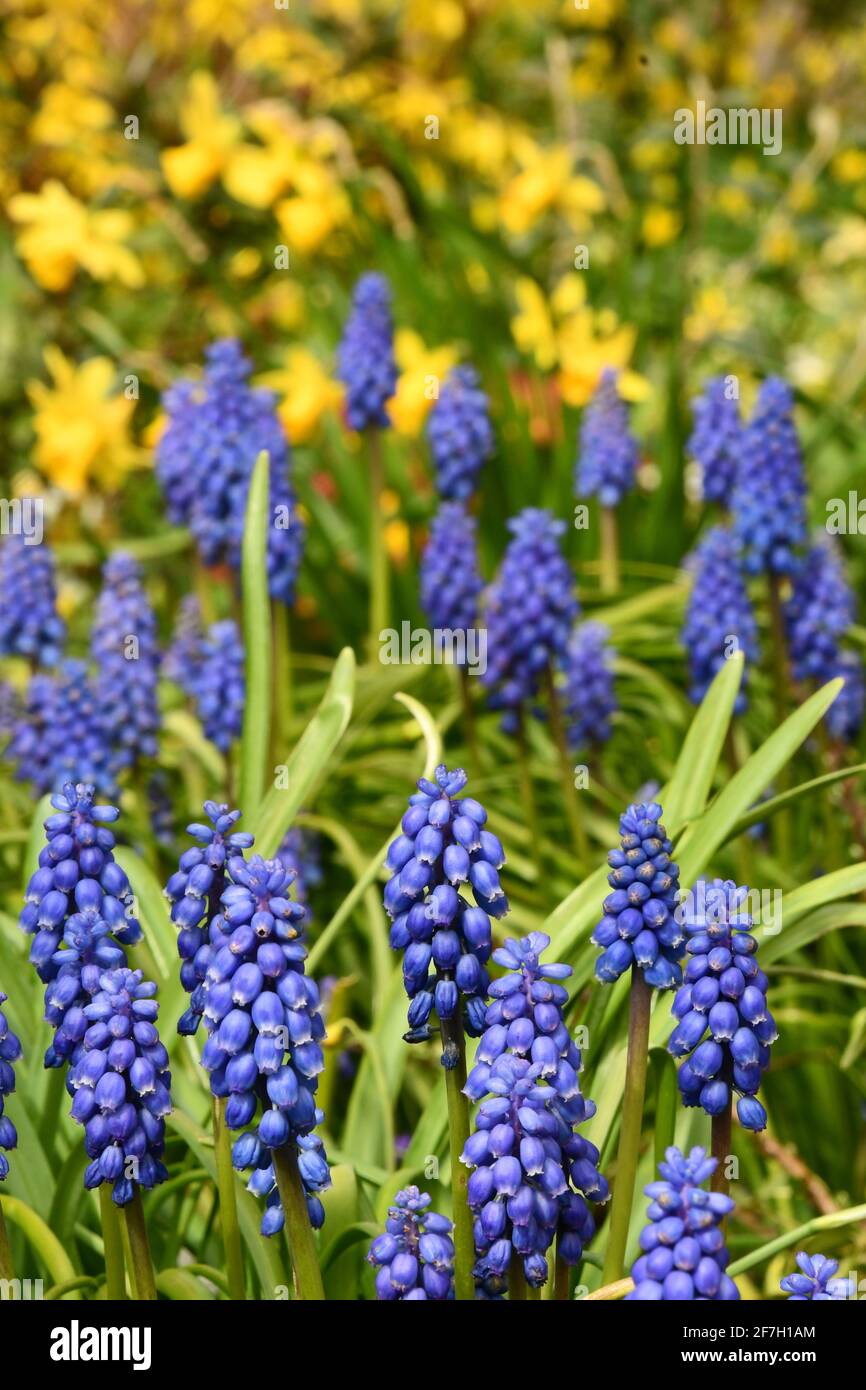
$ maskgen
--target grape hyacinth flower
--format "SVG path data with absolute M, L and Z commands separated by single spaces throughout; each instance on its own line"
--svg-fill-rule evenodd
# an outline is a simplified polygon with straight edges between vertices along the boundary
M 843 743 L 851 744 L 857 741 L 863 724 L 866 701 L 866 684 L 862 658 L 854 651 L 842 650 L 829 678 L 842 677 L 845 684 L 824 717 L 831 737 Z
M 502 728 L 509 733 L 517 732 L 523 706 L 537 697 L 542 678 L 551 665 L 559 664 L 565 657 L 570 634 L 579 611 L 572 572 L 560 549 L 560 540 L 566 525 L 544 510 L 528 507 L 507 524 L 512 535 L 497 577 L 484 596 L 484 613 L 488 633 L 487 668 L 482 677 L 492 708 L 503 711 Z
M 721 1115 L 730 1104 L 732 1091 L 738 1093 L 737 1114 L 743 1127 L 757 1132 L 766 1128 L 767 1118 L 763 1105 L 756 1098 L 762 1074 L 770 1063 L 770 1048 L 778 1035 L 767 1005 L 767 978 L 757 963 L 757 940 L 750 932 L 752 918 L 748 911 L 749 888 L 718 879 L 709 884 L 701 880 L 685 901 L 680 915 L 688 935 L 686 950 L 690 958 L 685 968 L 685 980 L 675 997 L 671 1011 L 678 1021 L 667 1046 L 674 1057 L 685 1058 L 678 1070 L 678 1083 L 684 1106 L 700 1106 L 709 1116 Z
M 98 699 L 85 663 L 67 658 L 52 676 L 36 673 L 28 684 L 24 708 L 15 724 L 7 752 L 8 760 L 16 765 L 16 779 L 31 782 L 40 794 L 60 789 L 68 782 L 92 783 L 101 794 L 112 796 L 116 794 L 124 759 L 112 745 L 102 702 Z
M 477 373 L 472 366 L 463 365 L 455 368 L 448 376 L 430 413 L 427 426 L 427 436 L 436 473 L 436 486 L 441 499 L 465 502 L 476 489 L 481 468 L 493 451 L 493 433 L 490 421 L 488 398 L 480 387 Z
M 510 939 L 492 957 L 510 973 L 493 982 L 483 1032 L 464 1091 L 473 1100 L 484 1098 L 478 1112 L 475 1131 L 465 1145 L 462 1160 L 471 1170 L 467 1198 L 475 1215 L 476 1279 L 498 1281 L 506 1276 L 514 1256 L 520 1259 L 527 1284 L 539 1288 L 548 1276 L 547 1251 L 557 1236 L 557 1257 L 568 1267 L 579 1263 L 596 1227 L 586 1199 L 604 1203 L 609 1195 L 606 1181 L 598 1172 L 599 1150 L 574 1130 L 595 1113 L 595 1106 L 580 1094 L 581 1055 L 561 1016 L 568 993 L 560 982 L 572 974 L 571 967 L 539 959 L 551 940 L 545 933 L 533 932 L 521 941 Z
M 483 584 L 478 558 L 475 519 L 468 514 L 460 503 L 446 502 L 441 505 L 432 522 L 428 540 L 421 559 L 420 574 L 421 603 L 432 628 L 463 633 L 476 627 Z
M 740 1296 L 735 1283 L 725 1271 L 730 1259 L 725 1244 L 722 1221 L 735 1207 L 733 1199 L 721 1193 L 709 1192 L 702 1186 L 715 1170 L 716 1160 L 699 1147 L 693 1148 L 687 1157 L 673 1145 L 666 1150 L 666 1160 L 659 1164 L 660 1180 L 650 1183 L 644 1190 L 650 1201 L 647 1211 L 649 1222 L 640 1236 L 641 1254 L 632 1268 L 633 1291 L 626 1295 L 626 1301 L 738 1301 Z
M 657 802 L 634 804 L 620 817 L 621 848 L 612 850 L 608 856 L 610 893 L 603 902 L 604 915 L 590 939 L 603 949 L 594 971 L 602 983 L 612 983 L 633 965 L 639 968 L 647 985 L 662 990 L 680 985 L 682 978 L 680 962 L 686 934 L 678 919 L 679 869 L 671 859 L 672 845 L 661 822 L 662 808 Z
M 391 874 L 384 893 L 384 905 L 391 920 L 390 945 L 403 953 L 403 979 L 410 1002 L 406 1042 L 418 1042 L 430 1038 L 429 1018 L 434 1010 L 441 1024 L 459 1019 L 463 999 L 463 1025 L 469 1036 L 477 1036 L 483 1028 L 489 977 L 486 967 L 492 948 L 491 916 L 501 918 L 510 908 L 497 873 L 504 863 L 504 853 L 498 838 L 484 828 L 488 813 L 478 801 L 461 795 L 468 779 L 462 768 L 450 772 L 443 763 L 436 768 L 434 782 L 421 777 L 402 821 L 402 832 L 390 845 L 385 863 Z M 442 1060 L 447 1069 L 458 1062 L 451 1046 L 444 1047 Z M 474 904 L 461 894 L 463 884 L 471 892 Z
M 249 848 L 254 842 L 253 835 L 233 829 L 242 814 L 239 810 L 230 810 L 228 805 L 207 801 L 203 809 L 211 824 L 193 823 L 186 830 L 198 843 L 181 854 L 178 869 L 167 881 L 165 892 L 171 906 L 171 920 L 179 927 L 178 952 L 182 962 L 180 976 L 182 985 L 190 996 L 190 1007 L 179 1020 L 178 1033 L 192 1036 L 197 1031 L 204 1007 L 206 974 L 215 952 L 210 940 L 212 921 L 220 914 L 220 900 L 226 885 L 226 868 L 229 859 Z
M 740 567 L 737 543 L 728 528 L 716 525 L 706 533 L 689 559 L 688 567 L 693 571 L 693 580 L 681 637 L 688 653 L 690 678 L 689 697 L 695 705 L 701 702 L 716 675 L 733 651 L 742 650 L 747 663 L 758 659 L 757 625 Z M 739 714 L 746 706 L 744 663 L 743 681 L 735 703 L 735 709 Z
M 32 663 L 48 667 L 54 666 L 62 656 L 67 628 L 55 609 L 57 600 L 53 554 L 47 545 L 30 543 L 21 535 L 11 533 L 6 535 L 0 548 L 0 656 L 22 656 Z
M 149 1190 L 168 1176 L 162 1160 L 165 1143 L 164 1117 L 171 1111 L 168 1054 L 157 1033 L 156 985 L 143 980 L 141 971 L 123 967 L 96 973 L 97 979 L 87 981 L 91 999 L 82 1008 L 85 1031 L 71 1059 L 67 1089 L 73 1094 L 72 1117 L 85 1127 L 85 1144 L 90 1163 L 85 1172 L 85 1187 L 91 1189 L 110 1182 L 114 1204 L 125 1207 L 133 1198 L 137 1185 Z
M 196 595 L 188 594 L 181 600 L 171 643 L 163 655 L 162 671 L 165 676 L 176 683 L 187 695 L 191 695 L 194 681 L 200 659 L 204 635 L 199 601 Z
M 308 926 L 313 919 L 309 904 L 309 890 L 323 882 L 323 871 L 321 861 L 321 843 L 318 835 L 296 825 L 288 830 L 275 855 L 294 878 L 295 896 L 307 912 L 305 922 Z
M 346 388 L 346 420 L 350 429 L 385 428 L 390 424 L 385 403 L 395 394 L 397 371 L 393 349 L 393 331 L 390 288 L 386 279 L 377 273 L 366 273 L 359 278 L 354 288 L 351 311 L 346 323 L 338 352 L 337 376 Z
M 270 457 L 267 561 L 269 590 L 273 598 L 291 605 L 303 551 L 304 531 L 290 479 L 290 453 L 272 392 L 250 387 L 251 364 L 236 339 L 215 341 L 205 352 L 206 365 L 201 382 L 174 386 L 163 401 L 169 419 L 157 451 L 157 471 L 172 518 L 188 525 L 206 565 L 226 563 L 238 573 L 240 569 L 247 496 L 255 463 L 262 450 Z
M 91 649 L 97 672 L 96 687 L 107 738 L 125 766 L 130 766 L 142 759 L 155 757 L 160 719 L 157 692 L 160 659 L 155 615 L 143 588 L 140 567 L 130 555 L 118 551 L 107 560 L 103 573 L 103 588 L 98 600 L 91 640 Z
M 801 1251 L 795 1256 L 799 1271 L 786 1276 L 780 1282 L 780 1289 L 789 1295 L 788 1301 L 845 1301 L 857 1297 L 856 1282 L 852 1276 L 836 1276 L 839 1262 L 819 1254 L 810 1256 L 805 1252 Z
M 245 699 L 245 660 L 243 642 L 238 628 L 234 620 L 228 619 L 213 624 L 207 631 L 201 646 L 198 664 L 190 682 L 193 703 L 206 735 L 223 753 L 227 753 L 241 732 Z
M 579 456 L 575 476 L 575 494 L 580 497 L 597 496 L 601 505 L 606 508 L 616 507 L 633 488 L 639 459 L 639 447 L 630 429 L 627 406 L 620 396 L 618 385 L 618 373 L 612 369 L 604 369 L 595 393 L 587 407 L 581 426 Z
M 801 449 L 792 416 L 793 396 L 790 388 L 781 378 L 769 377 L 761 386 L 753 414 L 742 433 L 739 464 L 732 500 L 735 533 L 742 549 L 746 571 L 751 574 L 767 572 L 775 576 L 794 573 L 799 566 L 798 549 L 806 542 L 806 485 Z
M 433 1199 L 413 1185 L 398 1192 L 388 1211 L 385 1233 L 375 1238 L 366 1257 L 377 1270 L 375 1283 L 377 1301 L 445 1301 L 453 1298 L 453 1278 L 454 1246 L 451 1238 L 452 1222 L 428 1209 Z
M 693 403 L 694 428 L 687 444 L 687 451 L 700 467 L 702 499 L 725 508 L 729 506 L 735 482 L 742 432 L 738 398 L 729 395 L 729 378 L 720 377 L 707 380 L 700 396 Z
M 9 1162 L 5 1154 L 17 1148 L 17 1133 L 15 1125 L 5 1112 L 6 1097 L 15 1091 L 15 1077 L 13 1064 L 21 1058 L 22 1050 L 20 1042 L 16 1034 L 12 1031 L 2 1007 L 8 997 L 0 990 L 0 1182 L 7 1177 L 9 1170 Z
M 794 581 L 790 598 L 783 607 L 793 676 L 796 680 L 824 682 L 832 678 L 838 661 L 839 651 L 838 642 L 856 620 L 856 603 L 853 591 L 846 577 L 841 553 L 828 539 L 817 544 L 808 551 Z
M 564 666 L 565 682 L 564 707 L 568 740 L 573 749 L 602 746 L 609 739 L 611 732 L 611 720 L 618 707 L 614 686 L 613 664 L 615 653 L 609 642 L 609 629 L 599 622 L 584 622 L 577 626 L 570 637 Z

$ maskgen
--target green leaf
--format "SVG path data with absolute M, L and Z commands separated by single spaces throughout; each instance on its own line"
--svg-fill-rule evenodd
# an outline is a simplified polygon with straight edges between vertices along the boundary
M 793 1230 L 786 1232 L 752 1251 L 731 1264 L 727 1271 L 731 1278 L 745 1272 L 765 1260 L 804 1241 L 811 1236 L 827 1230 L 833 1230 L 848 1225 L 866 1221 L 866 1204 L 850 1208 L 816 1217 Z
M 172 923 L 163 890 L 153 872 L 141 857 L 126 846 L 115 846 L 115 859 L 128 877 L 135 899 L 144 937 L 142 945 L 146 947 L 158 972 L 159 997 L 163 1018 L 173 1023 L 186 1008 L 185 995 L 180 980 L 177 950 L 177 931 Z
M 780 934 L 768 936 L 763 930 L 757 933 L 762 944 L 760 957 L 762 965 L 770 965 L 809 945 L 828 933 L 854 926 L 866 927 L 866 905 L 860 902 L 829 905 L 808 913 L 795 923 L 789 922 L 789 901 L 796 896 L 792 892 L 783 899 L 782 919 L 783 927 Z
M 214 1296 L 188 1269 L 176 1268 L 160 1271 L 156 1276 L 156 1286 L 158 1291 L 174 1301 L 212 1301 Z
M 742 651 L 737 651 L 726 661 L 715 677 L 691 724 L 685 739 L 672 777 L 660 798 L 665 814 L 665 822 L 669 831 L 674 830 L 685 821 L 702 812 L 711 789 L 714 776 L 741 683 L 744 659 Z
M 52 814 L 52 809 L 50 795 L 45 795 L 38 802 L 35 808 L 31 824 L 29 837 L 23 863 L 23 876 L 22 888 L 25 892 L 29 881 L 38 866 L 38 857 L 45 843 L 44 821 Z
M 28 1204 L 4 1193 L 1 1198 L 5 1216 L 10 1223 L 18 1227 L 31 1247 L 43 1262 L 53 1283 L 60 1284 L 76 1279 L 76 1272 L 61 1243 L 45 1222 Z
M 255 814 L 244 816 L 256 839 L 256 851 L 267 858 L 275 854 L 300 807 L 311 802 L 326 773 L 348 725 L 352 709 L 355 674 L 355 657 L 351 648 L 344 648 L 337 659 L 327 688 L 320 704 L 286 763 L 286 787 L 272 786 Z
M 269 508 L 269 460 L 267 452 L 262 451 L 256 461 L 247 498 L 242 551 L 242 594 L 245 664 L 245 702 L 240 757 L 239 801 L 245 816 L 253 820 L 264 797 L 271 719 L 271 631 L 267 571 L 267 551 Z
M 791 805 L 836 782 L 866 773 L 866 763 L 860 763 L 849 767 L 840 768 L 800 784 L 774 797 L 761 802 L 738 820 L 727 838 L 732 840 L 749 828 L 770 818 L 780 810 Z

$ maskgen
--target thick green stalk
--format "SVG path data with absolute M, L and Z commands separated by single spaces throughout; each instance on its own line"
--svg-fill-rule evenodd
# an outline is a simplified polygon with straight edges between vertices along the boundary
M 601 539 L 600 544 L 600 565 L 601 591 L 606 594 L 616 593 L 619 589 L 619 558 L 617 514 L 615 508 L 601 507 L 600 512 Z
M 654 1135 L 655 1168 L 664 1157 L 666 1150 L 674 1141 L 676 1119 L 680 1108 L 680 1100 L 676 1077 L 676 1068 L 672 1059 L 666 1054 L 660 1054 Z
M 779 575 L 770 574 L 768 580 L 771 639 L 771 653 L 776 726 L 780 727 L 787 716 L 789 700 L 788 660 L 780 582 Z M 790 813 L 786 808 L 776 814 L 772 827 L 774 851 L 781 862 L 785 863 L 790 853 Z M 778 793 L 785 793 L 789 784 L 790 764 L 786 763 L 777 775 L 776 786 Z
M 370 584 L 369 607 L 369 660 L 374 661 L 379 650 L 380 634 L 388 625 L 388 558 L 385 544 L 382 508 L 382 494 L 384 487 L 384 473 L 381 431 L 374 429 L 367 431 L 370 520 L 369 543 Z
M 119 1210 L 112 1199 L 109 1184 L 102 1183 L 99 1187 L 99 1194 L 106 1277 L 106 1296 L 109 1301 L 125 1301 L 126 1293 L 124 1254 Z
M 460 1016 L 440 1022 L 443 1056 L 447 1053 L 454 1066 L 444 1067 L 448 1118 L 455 1256 L 455 1295 L 458 1300 L 475 1301 L 475 1283 L 472 1271 L 475 1263 L 475 1251 L 472 1216 L 468 1203 L 468 1170 L 461 1157 L 470 1133 L 470 1114 L 469 1099 L 462 1093 L 467 1077 L 464 1039 Z
M 588 856 L 588 848 L 583 819 L 578 807 L 576 789 L 574 783 L 574 769 L 568 746 L 565 724 L 552 666 L 549 666 L 546 675 L 547 694 L 550 712 L 551 731 L 557 752 L 563 798 L 574 848 L 581 863 L 585 863 Z
M 285 1217 L 285 1226 L 297 1295 L 301 1301 L 324 1301 L 325 1295 L 316 1246 L 307 1208 L 306 1197 L 298 1165 L 297 1154 L 293 1143 L 273 1151 L 274 1165 L 280 1197 Z
M 234 1173 L 231 1156 L 231 1138 L 225 1122 L 225 1100 L 213 1097 L 213 1124 L 221 1227 L 228 1284 L 231 1298 L 236 1301 L 243 1301 L 246 1297 L 242 1245 L 237 1213 Z
M 557 1255 L 555 1262 L 554 1275 L 554 1298 L 558 1301 L 568 1301 L 570 1296 L 570 1267 Z
M 622 1278 L 642 1131 L 652 991 L 636 966 L 632 970 L 626 1073 L 615 1182 L 608 1237 L 602 1276 L 604 1284 L 612 1283 Z
M 129 1242 L 131 1269 L 138 1301 L 156 1301 L 157 1293 L 147 1231 L 143 1211 L 140 1189 L 136 1184 L 133 1198 L 124 1208 L 125 1219 Z
M 509 1269 L 508 1284 L 509 1301 L 520 1300 L 524 1302 L 527 1298 L 527 1286 L 523 1266 L 522 1257 L 512 1252 Z
M 14 1276 L 10 1245 L 2 1205 L 2 1200 L 0 1200 L 0 1279 L 7 1280 L 12 1280 Z

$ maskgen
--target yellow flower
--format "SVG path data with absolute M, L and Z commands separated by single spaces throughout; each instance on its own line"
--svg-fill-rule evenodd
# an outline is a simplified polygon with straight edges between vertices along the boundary
M 511 321 L 512 332 L 519 349 L 534 358 L 536 364 L 543 372 L 559 366 L 557 381 L 563 401 L 571 405 L 582 406 L 589 400 L 605 367 L 618 368 L 623 374 L 620 385 L 629 391 L 629 399 L 638 399 L 647 385 L 635 373 L 623 373 L 633 351 L 636 333 L 633 327 L 621 324 L 611 309 L 593 310 L 587 303 L 586 279 L 579 273 L 573 271 L 560 280 L 547 302 L 541 290 L 532 280 L 522 279 L 517 282 L 516 293 L 521 312 Z
M 309 162 L 299 169 L 293 179 L 295 193 L 277 204 L 275 211 L 280 227 L 289 247 L 305 255 L 315 251 L 331 233 L 349 220 L 351 212 L 350 203 L 340 183 L 326 166 Z
M 511 321 L 512 336 L 519 350 L 526 355 L 534 357 L 537 366 L 544 372 L 555 365 L 557 358 L 557 347 L 553 323 L 544 294 L 536 283 L 528 277 L 520 277 L 515 286 L 515 296 L 519 311 Z
M 451 345 L 433 349 L 427 348 L 418 334 L 411 330 L 402 329 L 397 331 L 394 344 L 395 358 L 400 371 L 394 395 L 387 404 L 388 413 L 396 433 L 413 438 L 419 434 L 444 378 L 458 360 L 458 350 Z
M 681 228 L 682 222 L 680 215 L 673 209 L 657 205 L 647 208 L 642 221 L 642 237 L 648 247 L 658 247 L 668 244 L 676 238 Z
M 17 248 L 34 277 L 45 289 L 59 293 L 69 287 L 79 266 L 100 281 L 116 279 L 129 288 L 140 288 L 144 282 L 144 272 L 138 259 L 123 243 L 134 229 L 131 214 L 121 210 L 90 210 L 78 200 L 57 180 L 48 180 L 37 194 L 18 194 L 9 199 L 8 210 L 12 219 L 23 225 L 16 238 Z
M 302 444 L 313 436 L 323 416 L 330 411 L 338 409 L 342 398 L 342 387 L 337 381 L 332 380 L 316 358 L 306 348 L 295 346 L 286 351 L 284 367 L 263 374 L 257 378 L 258 384 L 273 390 L 280 398 L 278 411 L 291 444 Z
M 839 152 L 833 159 L 831 165 L 832 172 L 839 181 L 845 183 L 859 183 L 866 178 L 866 150 L 849 148 Z
M 545 151 L 533 146 L 526 153 L 528 166 L 510 180 L 500 195 L 499 204 L 500 215 L 506 230 L 516 235 L 527 232 L 558 200 L 570 173 L 572 159 L 569 151 L 561 148 Z
M 124 480 L 128 471 L 145 463 L 145 455 L 133 445 L 129 436 L 129 426 L 135 402 L 112 392 L 116 376 L 116 367 L 107 357 L 93 357 L 78 365 L 68 360 L 57 347 L 47 347 L 43 356 L 53 384 L 36 381 L 28 383 L 28 394 L 34 408 L 34 429 L 36 434 L 35 463 L 52 484 L 74 497 L 80 496 L 92 479 L 108 489 L 116 489 Z
M 222 173 L 234 148 L 240 140 L 240 122 L 222 111 L 217 83 L 208 71 L 196 71 L 190 76 L 186 96 L 181 106 L 180 127 L 187 140 L 184 144 L 162 151 L 162 165 L 168 185 L 177 196 L 192 199 L 202 195 Z
M 743 326 L 744 319 L 742 313 L 732 306 L 724 289 L 720 286 L 706 285 L 696 293 L 691 313 L 684 318 L 684 334 L 689 340 L 698 342 L 735 332 Z

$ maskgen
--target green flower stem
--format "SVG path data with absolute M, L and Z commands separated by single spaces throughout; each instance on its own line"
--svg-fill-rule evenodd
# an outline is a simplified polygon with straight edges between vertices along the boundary
M 600 512 L 601 541 L 600 548 L 600 567 L 601 589 L 604 594 L 613 594 L 619 591 L 619 556 L 617 515 L 615 508 L 601 507 Z
M 563 799 L 574 848 L 581 863 L 586 863 L 588 856 L 588 845 L 582 816 L 578 807 L 574 778 L 573 762 L 569 752 L 565 724 L 559 694 L 557 690 L 552 666 L 548 666 L 546 680 L 552 735 L 557 751 Z
M 236 1301 L 244 1301 L 246 1296 L 243 1257 L 237 1211 L 234 1174 L 231 1158 L 231 1138 L 225 1122 L 225 1100 L 213 1097 L 213 1125 L 221 1228 L 230 1297 Z
M 732 1277 L 745 1272 L 761 1262 L 793 1246 L 797 1246 L 812 1236 L 827 1230 L 832 1230 L 866 1221 L 866 1205 L 859 1206 L 818 1216 L 793 1230 L 784 1233 L 768 1243 L 757 1248 L 730 1265 L 727 1272 Z
M 533 859 L 537 869 L 541 871 L 541 842 L 537 808 L 532 778 L 524 711 L 520 707 L 517 712 L 518 722 L 516 736 L 521 803 L 525 822 L 529 830 Z
M 314 1235 L 310 1223 L 305 1194 L 299 1169 L 295 1146 L 291 1143 L 273 1151 L 273 1159 L 279 1193 L 285 1216 L 285 1226 L 297 1295 L 301 1301 L 324 1301 L 325 1295 Z
M 109 1301 L 126 1301 L 125 1263 L 119 1210 L 112 1199 L 109 1184 L 102 1183 L 99 1187 L 99 1195 L 106 1277 L 106 1296 Z
M 727 1161 L 731 1152 L 732 1130 L 732 1098 L 729 1085 L 729 1098 L 724 1110 L 720 1114 L 713 1116 L 711 1127 L 711 1154 L 717 1160 L 715 1169 L 711 1178 L 711 1191 L 728 1195 L 729 1181 L 726 1172 Z
M 558 1301 L 568 1301 L 570 1297 L 570 1268 L 557 1254 L 554 1270 L 554 1299 Z
M 457 1300 L 475 1301 L 475 1285 L 473 1271 L 475 1252 L 472 1215 L 468 1203 L 468 1169 L 460 1159 L 470 1133 L 470 1111 L 469 1100 L 463 1093 L 467 1075 L 462 1021 L 459 1015 L 451 1019 L 440 1021 L 443 1051 L 456 1052 L 456 1066 L 444 1068 L 447 1102 L 455 1256 L 455 1293 Z
M 469 677 L 465 667 L 456 668 L 458 685 L 463 719 L 463 734 L 472 765 L 472 769 L 477 776 L 481 772 L 482 756 L 477 735 L 475 711 L 471 690 Z
M 676 1077 L 676 1068 L 672 1058 L 663 1052 L 659 1056 L 654 1135 L 654 1145 L 655 1167 L 664 1159 L 666 1149 L 674 1143 L 676 1121 L 680 1106 L 680 1100 Z
M 271 748 L 273 765 L 281 763 L 287 755 L 289 744 L 289 733 L 293 710 L 292 668 L 291 656 L 290 617 L 288 606 L 274 599 L 272 606 L 273 654 L 273 702 Z
M 787 716 L 789 700 L 788 662 L 780 581 L 779 575 L 770 574 L 768 579 L 773 685 L 777 729 L 783 724 Z M 784 863 L 789 851 L 790 816 L 787 808 L 778 812 L 773 821 L 773 845 L 776 853 Z M 776 784 L 780 794 L 788 790 L 790 765 L 786 762 L 777 775 Z
M 634 1286 L 633 1280 L 628 1277 L 610 1283 L 587 1295 L 582 1301 L 612 1301 L 622 1299 L 627 1294 L 633 1290 Z
M 521 1257 L 512 1251 L 509 1269 L 508 1282 L 509 1301 L 520 1300 L 524 1302 L 527 1298 L 527 1286 Z
M 133 1199 L 124 1207 L 124 1214 L 129 1243 L 131 1270 L 138 1301 L 156 1301 L 157 1293 L 151 1256 L 141 1197 L 140 1188 L 136 1184 Z
M 388 625 L 388 560 L 385 544 L 382 511 L 382 493 L 385 485 L 381 431 L 371 428 L 367 433 L 370 520 L 369 543 L 370 584 L 369 605 L 369 660 L 374 661 L 379 650 L 380 634 Z
M 7 1280 L 13 1279 L 14 1275 L 11 1253 L 7 1229 L 3 1213 L 2 1200 L 0 1198 L 0 1279 Z
M 606 1285 L 622 1278 L 642 1131 L 643 1111 L 646 1080 L 649 1030 L 652 992 L 639 969 L 632 967 L 632 973 L 626 1072 L 621 1127 L 608 1238 L 602 1276 Z

